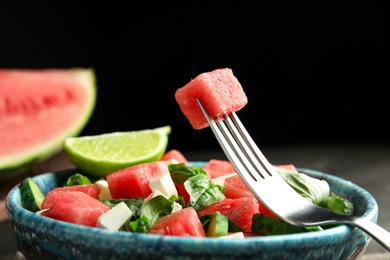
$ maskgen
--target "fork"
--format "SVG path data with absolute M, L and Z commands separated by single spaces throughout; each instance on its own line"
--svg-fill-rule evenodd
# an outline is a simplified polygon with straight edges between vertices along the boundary
M 280 175 L 276 170 L 268 161 L 253 140 L 238 117 L 235 112 L 216 118 L 211 118 L 200 100 L 196 98 L 198 104 L 210 127 L 228 159 L 233 165 L 239 175 L 246 185 L 259 200 L 272 212 L 281 219 L 288 223 L 298 226 L 318 226 L 334 224 L 346 224 L 360 228 L 373 238 L 390 252 L 390 233 L 386 230 L 375 223 L 371 221 L 358 216 L 348 215 L 341 215 L 322 207 L 316 205 L 303 197 L 294 190 Z

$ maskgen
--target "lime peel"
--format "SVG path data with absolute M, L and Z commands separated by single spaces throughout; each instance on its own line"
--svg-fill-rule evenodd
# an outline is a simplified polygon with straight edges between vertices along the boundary
M 65 140 L 64 147 L 66 153 L 70 161 L 79 169 L 87 173 L 97 177 L 104 177 L 108 174 L 127 167 L 138 164 L 156 161 L 162 157 L 166 150 L 168 142 L 168 137 L 172 128 L 168 125 L 153 129 L 149 129 L 125 132 L 115 132 L 92 136 L 86 136 L 70 137 Z

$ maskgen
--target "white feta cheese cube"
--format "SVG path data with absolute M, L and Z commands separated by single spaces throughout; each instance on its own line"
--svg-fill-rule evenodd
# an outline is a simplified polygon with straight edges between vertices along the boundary
M 124 202 L 120 202 L 109 210 L 101 215 L 98 219 L 97 224 L 96 226 L 102 228 L 114 231 L 118 231 L 132 216 L 132 212 Z
M 150 181 L 149 186 L 150 187 L 152 191 L 157 190 L 158 190 L 167 197 L 169 198 L 174 195 L 175 196 L 177 197 L 178 195 L 177 190 L 173 181 L 169 173 L 164 175 L 158 178 L 156 178 Z

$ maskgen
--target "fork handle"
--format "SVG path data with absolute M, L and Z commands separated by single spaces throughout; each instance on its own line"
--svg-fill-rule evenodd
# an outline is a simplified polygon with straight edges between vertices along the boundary
M 380 244 L 389 251 L 390 251 L 390 232 L 389 232 L 375 223 L 369 220 L 359 217 L 352 217 L 350 223 L 358 227 L 363 230 L 368 234 Z

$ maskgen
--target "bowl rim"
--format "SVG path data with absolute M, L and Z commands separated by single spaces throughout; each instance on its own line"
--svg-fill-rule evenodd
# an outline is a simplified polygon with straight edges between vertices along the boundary
M 82 236 L 92 236 L 107 237 L 111 240 L 115 238 L 119 240 L 133 239 L 140 239 L 144 242 L 154 242 L 163 240 L 166 243 L 177 243 L 178 239 L 183 244 L 205 243 L 212 246 L 223 243 L 226 246 L 238 246 L 252 247 L 261 243 L 267 243 L 271 242 L 278 243 L 283 243 L 287 240 L 295 240 L 300 241 L 337 236 L 346 237 L 356 228 L 341 224 L 334 227 L 327 228 L 321 231 L 290 234 L 263 236 L 251 236 L 244 239 L 226 238 L 209 238 L 185 237 L 145 234 L 122 231 L 110 231 L 94 227 L 90 227 L 66 222 L 44 217 L 27 210 L 21 206 L 20 198 L 20 194 L 18 189 L 19 183 L 10 190 L 6 198 L 6 210 L 12 222 L 20 223 L 22 225 L 39 227 L 39 225 L 46 225 L 55 227 L 56 230 L 62 230 L 66 233 L 73 234 L 78 233 Z M 320 171 L 304 168 L 297 167 L 298 171 L 302 172 L 311 176 L 329 181 L 331 186 L 335 186 L 341 184 L 364 198 L 367 204 L 367 208 L 361 216 L 367 218 L 373 221 L 377 221 L 378 209 L 377 203 L 373 196 L 366 190 L 355 184 L 342 178 Z M 60 171 L 43 173 L 32 177 L 40 185 L 39 181 L 43 181 L 48 178 L 55 178 L 60 172 L 64 174 L 70 174 L 77 171 L 77 169 L 69 169 Z M 198 162 L 189 162 L 194 166 L 201 166 L 207 162 L 200 161 Z

